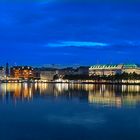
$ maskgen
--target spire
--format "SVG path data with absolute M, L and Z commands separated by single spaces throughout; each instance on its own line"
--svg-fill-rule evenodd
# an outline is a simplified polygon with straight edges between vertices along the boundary
M 5 70 L 6 74 L 5 72 L 7 78 L 9 75 L 9 65 L 10 64 L 6 63 L 6 72 Z

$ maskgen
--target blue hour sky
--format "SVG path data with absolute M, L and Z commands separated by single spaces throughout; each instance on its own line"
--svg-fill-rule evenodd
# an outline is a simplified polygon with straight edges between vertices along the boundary
M 99 2 L 95 1 L 84 2 L 82 1 L 72 2 L 49 0 L 24 0 L 20 1 L 12 0 L 4 0 L 0 2 L 0 63 L 1 65 L 7 62 L 11 64 L 24 65 L 43 65 L 47 64 L 70 65 L 89 65 L 99 63 L 140 63 L 140 2 L 124 2 L 114 2 L 104 1 L 100 0 Z

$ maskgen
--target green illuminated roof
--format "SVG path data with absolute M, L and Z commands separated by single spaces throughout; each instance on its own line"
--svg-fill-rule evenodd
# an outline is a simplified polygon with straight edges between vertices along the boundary
M 139 67 L 135 64 L 124 64 L 123 67 L 126 68 L 136 68 Z
M 123 64 L 117 65 L 111 65 L 105 64 L 107 65 L 94 65 L 89 68 L 96 69 L 115 69 L 126 68 L 130 69 L 128 68 L 138 68 L 138 65 L 134 64 L 125 64 L 121 65 Z

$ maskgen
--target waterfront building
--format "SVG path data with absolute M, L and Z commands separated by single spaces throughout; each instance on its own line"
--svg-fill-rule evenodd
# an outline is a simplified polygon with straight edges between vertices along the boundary
M 0 80 L 4 79 L 5 77 L 5 71 L 4 67 L 0 67 Z
M 29 80 L 30 79 L 34 79 L 34 69 L 32 67 L 28 66 L 13 66 L 15 67 L 11 67 L 10 72 L 10 74 L 11 78 L 20 79 Z
M 63 78 L 65 75 L 73 75 L 75 73 L 75 69 L 71 67 L 66 68 L 60 69 L 59 68 L 58 73 L 59 77 Z
M 51 68 L 40 68 L 39 72 L 40 70 L 40 80 L 48 82 L 46 81 L 50 82 L 48 81 L 53 81 L 56 75 L 58 74 L 57 69 Z
M 89 67 L 86 67 L 82 66 L 77 68 L 70 67 L 62 69 L 59 69 L 58 72 L 59 77 L 63 77 L 67 75 L 88 75 L 89 73 Z
M 77 75 L 88 75 L 89 73 L 89 67 L 84 66 L 80 66 L 82 67 L 78 67 L 75 71 L 74 74 Z
M 140 74 L 140 67 L 138 65 L 134 64 L 121 64 L 117 65 L 94 65 L 89 68 L 89 73 L 90 77 L 92 75 L 113 75 L 120 74 L 124 73 L 124 72 L 129 74 L 132 73 Z
M 43 67 L 41 68 L 34 68 L 35 74 L 36 79 L 40 79 L 40 80 L 45 82 L 45 81 L 47 82 L 52 81 L 58 79 L 62 79 L 64 76 L 69 75 L 88 75 L 89 69 L 89 67 L 80 67 L 76 68 L 70 67 L 60 69 L 54 68 Z
M 124 64 L 123 67 L 122 72 L 129 73 L 129 74 L 132 73 L 140 74 L 140 67 L 138 65 L 134 64 Z
M 34 79 L 36 80 L 40 80 L 40 68 L 34 68 Z
M 122 72 L 123 65 L 119 64 L 121 65 L 94 65 L 89 68 L 89 73 L 90 77 L 92 75 L 110 75 L 121 74 Z

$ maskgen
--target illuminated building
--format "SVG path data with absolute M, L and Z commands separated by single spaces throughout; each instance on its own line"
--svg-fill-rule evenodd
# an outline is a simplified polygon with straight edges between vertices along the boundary
M 45 81 L 50 81 L 54 80 L 55 75 L 57 75 L 57 70 L 52 68 L 41 68 L 40 71 L 40 80 Z
M 15 67 L 11 67 L 10 72 L 11 77 L 17 79 L 25 79 L 26 80 L 35 78 L 34 77 L 34 69 L 32 67 L 26 66 L 13 66 Z
M 137 66 L 139 65 L 133 64 L 125 64 L 124 66 L 123 64 L 123 68 L 122 71 L 128 73 L 135 73 L 140 74 L 140 67 Z
M 56 75 L 56 72 L 54 71 L 41 71 L 40 74 L 40 78 L 41 80 L 52 81 L 53 80 L 55 75 Z
M 0 79 L 6 78 L 5 77 L 5 71 L 4 67 L 0 67 Z
M 121 74 L 123 66 L 124 65 L 93 65 L 95 66 L 91 66 L 89 69 L 89 73 L 90 77 L 92 75 L 110 75 Z
M 125 72 L 126 73 L 130 73 L 128 74 L 133 73 L 140 74 L 140 67 L 137 66 L 139 65 L 133 64 L 121 64 L 117 65 L 94 65 L 89 68 L 89 73 L 90 77 L 92 75 L 113 75 L 120 74 Z

